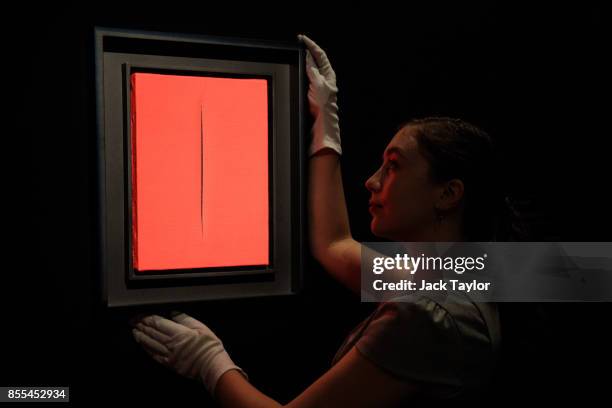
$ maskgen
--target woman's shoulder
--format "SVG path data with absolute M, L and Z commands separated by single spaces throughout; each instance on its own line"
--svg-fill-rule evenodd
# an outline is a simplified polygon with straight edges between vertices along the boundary
M 451 332 L 462 338 L 472 338 L 488 345 L 495 349 L 499 346 L 501 329 L 497 304 L 492 302 L 475 302 L 466 296 L 453 293 L 443 299 L 422 294 L 416 293 L 381 302 L 375 312 L 374 318 L 391 318 L 399 324 L 408 324 L 413 325 L 420 321 L 424 324 L 445 331 Z
M 442 337 L 458 344 L 461 354 L 466 355 L 475 353 L 497 355 L 501 341 L 501 331 L 499 314 L 496 302 L 476 302 L 464 295 L 453 293 L 443 299 L 416 293 L 403 298 L 397 298 L 392 301 L 381 303 L 377 311 L 378 318 L 392 318 L 397 326 L 401 326 L 405 328 L 419 326 L 423 331 L 423 336 L 429 335 Z
M 454 386 L 479 386 L 488 378 L 495 363 L 499 341 L 499 317 L 495 304 L 476 303 L 466 299 L 449 297 L 443 300 L 420 294 L 411 294 L 404 297 L 392 299 L 379 305 L 362 337 L 357 344 L 357 348 L 365 355 L 392 369 L 396 374 L 413 379 Z

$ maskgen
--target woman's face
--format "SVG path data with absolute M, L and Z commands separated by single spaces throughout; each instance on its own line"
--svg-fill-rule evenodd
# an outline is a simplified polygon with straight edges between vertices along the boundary
M 429 164 L 419 151 L 417 141 L 413 134 L 415 130 L 408 125 L 396 133 L 384 151 L 382 165 L 366 182 L 366 187 L 371 193 L 370 205 L 369 210 L 372 216 L 371 231 L 376 236 L 396 241 L 418 241 L 427 235 L 424 233 L 435 225 L 436 214 L 434 208 L 437 199 L 440 195 L 442 187 L 431 182 L 429 178 Z

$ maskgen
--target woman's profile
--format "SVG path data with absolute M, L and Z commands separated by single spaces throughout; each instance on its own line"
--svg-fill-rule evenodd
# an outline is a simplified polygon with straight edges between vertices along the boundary
M 451 401 L 477 394 L 489 381 L 497 358 L 500 336 L 499 314 L 495 303 L 466 302 L 448 306 L 425 296 L 418 296 L 411 302 L 381 302 L 371 315 L 349 334 L 335 356 L 329 369 L 285 406 L 292 407 L 392 407 L 413 405 L 415 401 Z M 513 232 L 511 226 L 512 207 L 496 184 L 492 170 L 495 165 L 491 139 L 484 131 L 462 120 L 443 117 L 429 117 L 403 122 L 383 152 L 381 167 L 364 183 L 371 195 L 369 206 L 372 234 L 383 239 L 401 242 L 448 242 L 510 240 Z M 325 52 L 307 36 L 299 35 L 306 46 L 306 69 L 309 80 L 308 96 L 310 111 L 314 119 L 309 150 L 309 176 L 308 199 L 310 248 L 313 256 L 329 274 L 356 294 L 361 294 L 361 244 L 354 239 L 351 233 L 342 182 L 340 159 L 342 152 L 338 113 L 336 75 Z M 274 407 L 282 405 L 257 389 L 243 370 L 232 361 L 219 338 L 203 323 L 181 312 L 168 319 L 153 314 L 134 322 L 134 337 L 155 360 L 185 376 L 201 381 L 221 407 Z

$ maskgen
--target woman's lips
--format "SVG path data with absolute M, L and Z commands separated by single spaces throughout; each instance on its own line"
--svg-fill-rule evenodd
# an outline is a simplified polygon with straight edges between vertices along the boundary
M 376 212 L 382 208 L 382 206 L 374 204 L 370 204 L 369 208 L 369 212 L 372 213 Z
M 376 199 L 372 198 L 371 197 L 368 203 L 369 203 L 369 209 L 368 207 L 369 212 L 373 214 L 382 208 L 382 206 Z

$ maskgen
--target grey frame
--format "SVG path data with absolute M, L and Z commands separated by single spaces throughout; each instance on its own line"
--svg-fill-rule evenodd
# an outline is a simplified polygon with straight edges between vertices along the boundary
M 304 128 L 303 113 L 304 87 L 303 46 L 213 37 L 140 32 L 95 27 L 96 86 L 98 133 L 99 227 L 102 300 L 108 307 L 150 304 L 159 304 L 245 297 L 295 294 L 302 286 L 305 234 L 304 187 Z M 209 268 L 140 275 L 133 271 L 131 259 L 131 212 L 126 209 L 131 200 L 130 168 L 129 164 L 130 140 L 129 111 L 130 107 L 129 72 L 149 70 L 230 76 L 263 77 L 268 78 L 269 96 L 272 122 L 270 128 L 270 240 L 271 264 L 267 266 Z M 271 49 L 295 55 L 296 63 L 218 59 L 146 54 L 136 52 L 113 52 L 105 50 L 104 41 L 108 36 L 144 40 L 186 42 L 193 44 L 212 44 L 216 46 Z

